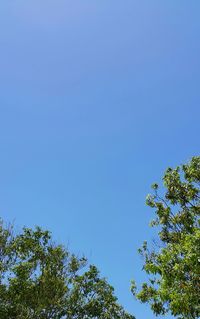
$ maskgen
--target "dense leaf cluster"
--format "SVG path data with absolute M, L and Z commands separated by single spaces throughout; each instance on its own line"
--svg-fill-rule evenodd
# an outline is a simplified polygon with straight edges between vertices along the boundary
M 52 243 L 51 234 L 47 231 L 37 228 L 35 230 L 24 228 L 20 234 L 14 235 L 12 228 L 4 226 L 3 221 L 0 224 L 0 318 L 5 319 L 113 319 L 134 319 L 134 317 L 126 313 L 121 306 L 117 303 L 117 299 L 113 293 L 113 289 L 104 278 L 101 278 L 96 267 L 92 265 L 87 266 L 87 260 L 84 258 L 79 258 L 71 254 L 63 246 Z
M 156 210 L 156 218 L 150 225 L 158 227 L 159 237 L 159 243 L 157 248 L 148 249 L 146 241 L 140 251 L 144 258 L 144 269 L 149 278 L 149 282 L 143 284 L 141 291 L 137 292 L 134 282 L 132 289 L 134 294 L 141 302 L 150 303 L 152 310 L 156 315 L 165 314 L 169 312 L 176 317 L 182 319 L 195 319 L 200 317 L 200 157 L 193 157 L 189 163 L 173 169 L 169 168 L 166 172 L 163 179 L 165 190 L 164 195 L 160 197 L 157 184 L 153 184 L 154 194 L 147 197 L 147 204 Z

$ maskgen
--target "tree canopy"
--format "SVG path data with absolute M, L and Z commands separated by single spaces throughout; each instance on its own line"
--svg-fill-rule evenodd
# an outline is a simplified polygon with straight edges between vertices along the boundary
M 134 294 L 141 302 L 150 304 L 153 311 L 156 315 L 162 315 L 169 313 L 178 318 L 183 319 L 195 319 L 200 317 L 200 215 L 200 157 L 193 157 L 189 163 L 179 166 L 174 169 L 168 168 L 163 178 L 164 186 L 164 193 L 155 183 L 152 187 L 154 191 L 153 195 L 147 195 L 147 204 L 155 210 L 156 219 L 152 221 L 151 226 L 157 227 L 159 238 L 158 243 L 151 248 L 144 242 L 142 249 L 139 250 L 144 259 L 144 264 L 143 268 L 146 273 L 148 278 L 148 282 L 143 283 L 141 290 L 137 291 L 134 281 L 132 288 Z
M 7 319 L 94 319 L 134 319 L 134 317 L 125 312 L 121 306 L 117 303 L 117 299 L 114 295 L 114 291 L 104 278 L 101 278 L 98 269 L 93 265 L 88 265 L 86 258 L 80 258 L 72 254 L 65 248 L 61 245 L 57 245 L 53 242 L 49 231 L 44 231 L 38 227 L 35 229 L 24 228 L 19 234 L 15 234 L 12 227 L 6 227 L 1 220 L 0 227 L 0 318 Z

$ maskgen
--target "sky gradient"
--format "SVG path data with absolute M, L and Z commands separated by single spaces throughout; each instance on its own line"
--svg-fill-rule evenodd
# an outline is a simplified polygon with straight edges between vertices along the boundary
M 136 251 L 145 239 L 151 240 L 155 235 L 148 225 L 153 213 L 145 204 L 145 198 L 153 182 L 159 182 L 167 166 L 175 166 L 188 160 L 194 155 L 199 155 L 200 147 L 200 36 L 199 1 L 172 0 L 164 1 L 65 0 L 2 0 L 0 5 L 0 215 L 6 220 L 15 222 L 16 227 L 40 225 L 52 231 L 54 239 L 69 246 L 70 250 L 88 256 L 89 261 L 96 264 L 114 287 L 121 304 L 139 319 L 156 318 L 147 307 L 134 300 L 129 290 L 131 278 L 141 282 L 145 277 L 141 270 L 142 263 Z

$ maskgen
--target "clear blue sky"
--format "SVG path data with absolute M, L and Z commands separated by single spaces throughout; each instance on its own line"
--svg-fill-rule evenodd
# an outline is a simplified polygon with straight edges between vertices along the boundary
M 152 239 L 153 233 L 147 228 L 153 212 L 145 206 L 145 197 L 154 181 L 159 181 L 166 167 L 173 166 L 186 161 L 194 155 L 200 154 L 200 2 L 180 0 L 155 1 L 77 0 L 2 0 L 0 6 L 0 215 L 8 221 L 15 221 L 16 227 L 40 225 L 51 230 L 56 240 L 69 246 L 72 251 L 86 254 L 91 262 L 95 263 L 114 286 L 121 303 L 139 319 L 154 318 L 149 309 L 135 301 L 129 291 L 131 277 L 141 281 L 144 277 L 141 270 L 142 263 L 136 251 L 144 239 Z

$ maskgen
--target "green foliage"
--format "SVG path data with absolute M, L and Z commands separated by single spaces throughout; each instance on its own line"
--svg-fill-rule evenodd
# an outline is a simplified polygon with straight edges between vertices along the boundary
M 159 243 L 152 249 L 148 249 L 146 241 L 140 251 L 144 259 L 144 270 L 148 276 L 148 282 L 143 284 L 141 289 L 138 293 L 134 281 L 132 288 L 133 293 L 141 302 L 150 304 L 153 311 L 156 315 L 163 315 L 169 312 L 176 317 L 182 319 L 195 319 L 200 317 L 200 157 L 193 157 L 191 161 L 174 169 L 168 168 L 163 179 L 165 190 L 164 196 L 160 196 L 158 191 L 159 189 L 157 184 L 152 185 L 155 194 L 147 196 L 147 204 L 151 207 L 155 209 L 156 217 L 150 225 L 158 227 Z
M 1 221 L 0 226 L 0 318 L 5 319 L 94 319 L 134 319 L 134 317 L 126 313 L 121 306 L 117 303 L 117 299 L 113 293 L 113 289 L 104 278 L 101 278 L 96 267 L 92 265 L 87 266 L 87 260 L 84 258 L 79 258 L 69 253 L 63 246 L 54 244 L 51 239 L 51 235 L 48 231 L 44 231 L 38 227 L 34 230 L 26 228 L 19 234 L 15 235 L 11 227 L 6 227 Z

